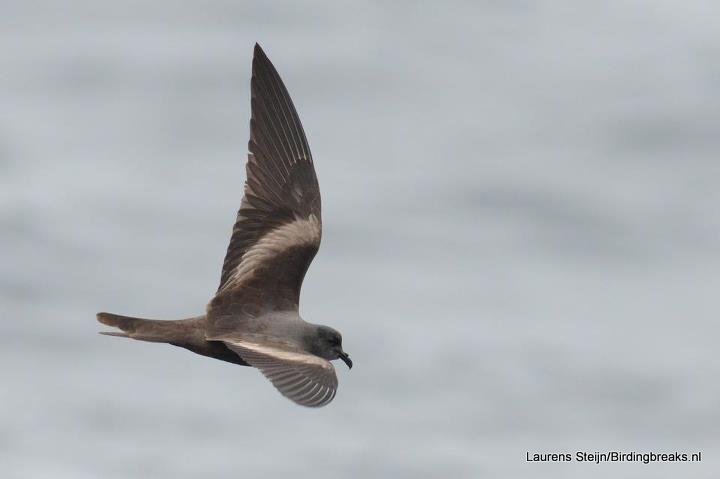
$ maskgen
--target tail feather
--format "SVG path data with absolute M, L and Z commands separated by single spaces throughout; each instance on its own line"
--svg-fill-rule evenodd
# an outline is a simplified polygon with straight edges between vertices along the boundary
M 100 331 L 99 334 L 110 336 L 121 337 L 127 337 L 129 338 L 128 334 L 123 332 L 114 332 L 104 331 Z
M 180 320 L 155 320 L 130 317 L 101 312 L 97 314 L 97 320 L 105 325 L 117 328 L 122 331 L 104 331 L 99 333 L 104 335 L 128 338 L 145 341 L 167 343 L 187 349 L 198 354 L 241 365 L 249 366 L 244 360 L 225 346 L 221 341 L 206 341 L 206 319 L 204 315 Z
M 117 328 L 124 332 L 101 332 L 100 334 L 111 336 L 124 337 L 145 341 L 158 342 L 172 342 L 177 340 L 178 332 L 178 321 L 155 320 L 123 316 L 109 313 L 102 312 L 97 314 L 97 319 L 100 323 Z

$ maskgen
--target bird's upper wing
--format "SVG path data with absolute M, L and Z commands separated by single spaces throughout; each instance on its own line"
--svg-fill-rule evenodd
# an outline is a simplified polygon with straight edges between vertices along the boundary
M 319 188 L 308 143 L 298 116 L 287 90 L 274 67 L 260 47 L 256 44 L 252 63 L 250 140 L 244 194 L 223 265 L 220 287 L 208 306 L 208 336 L 216 336 L 237 329 L 244 313 L 257 314 L 262 311 L 283 310 L 297 310 L 301 285 L 305 274 L 319 247 L 321 236 L 321 204 Z
M 257 342 L 239 338 L 227 338 L 222 341 L 246 362 L 260 370 L 264 376 L 269 379 L 281 394 L 300 405 L 311 407 L 320 407 L 326 405 L 334 398 L 338 385 L 336 374 L 333 366 L 329 361 L 282 343 Z

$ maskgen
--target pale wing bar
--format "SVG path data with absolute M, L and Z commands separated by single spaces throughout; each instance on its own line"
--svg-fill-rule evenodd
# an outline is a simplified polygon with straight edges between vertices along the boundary
M 272 383 L 282 395 L 300 405 L 311 407 L 321 407 L 332 401 L 336 394 L 338 383 L 334 368 L 331 363 L 321 358 L 299 350 L 289 349 L 281 345 L 269 345 L 240 340 L 229 341 L 225 340 L 225 344 L 249 364 L 259 369 Z
M 307 139 L 292 101 L 276 70 L 260 47 L 256 45 L 253 61 L 251 88 L 252 96 L 252 111 L 247 172 L 244 194 L 224 261 L 220 284 L 217 293 L 207 307 L 207 337 L 217 337 L 243 330 L 247 321 L 263 312 L 298 310 L 300 291 L 305 274 L 319 247 L 322 228 L 320 192 Z
M 289 273 L 294 284 L 285 284 L 284 292 L 293 287 L 295 298 L 282 298 L 288 301 L 296 301 L 306 269 L 318 249 L 321 235 L 321 215 L 320 194 L 311 154 L 303 128 L 288 92 L 274 67 L 260 47 L 256 45 L 253 62 L 252 91 L 252 112 L 245 192 L 225 259 L 218 294 L 222 294 L 242 286 L 248 274 L 262 266 L 258 261 L 258 253 L 266 260 L 272 259 L 267 246 L 274 233 L 283 235 L 282 248 L 294 251 L 297 267 L 304 269 L 300 275 Z M 296 224 L 289 228 L 299 235 L 295 237 L 286 235 L 290 224 Z M 246 260 L 252 263 L 252 267 L 243 266 Z

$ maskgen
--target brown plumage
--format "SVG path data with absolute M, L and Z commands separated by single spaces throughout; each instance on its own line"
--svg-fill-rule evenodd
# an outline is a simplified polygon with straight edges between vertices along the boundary
M 329 403 L 336 394 L 337 378 L 330 360 L 340 358 L 351 367 L 352 363 L 342 348 L 342 337 L 334 329 L 305 322 L 299 315 L 299 295 L 305 274 L 320 245 L 322 225 L 320 192 L 308 143 L 297 113 L 288 92 L 274 67 L 260 47 L 256 44 L 253 58 L 251 88 L 252 116 L 244 193 L 224 262 L 218 291 L 208 304 L 205 315 L 182 320 L 160 321 L 100 313 L 96 316 L 100 322 L 124 331 L 103 333 L 146 341 L 168 343 L 207 356 L 237 364 L 255 366 L 266 376 L 282 394 L 299 404 L 316 407 Z

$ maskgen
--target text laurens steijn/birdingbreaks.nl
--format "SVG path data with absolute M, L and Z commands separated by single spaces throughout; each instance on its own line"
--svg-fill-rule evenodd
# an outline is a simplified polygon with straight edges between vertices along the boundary
M 599 452 L 577 451 L 573 453 L 533 453 L 526 451 L 526 462 L 579 462 L 599 464 L 605 462 L 640 462 L 646 464 L 657 462 L 702 462 L 702 452 L 687 453 L 671 452 L 673 453 L 637 452 L 629 452 L 613 451 Z

